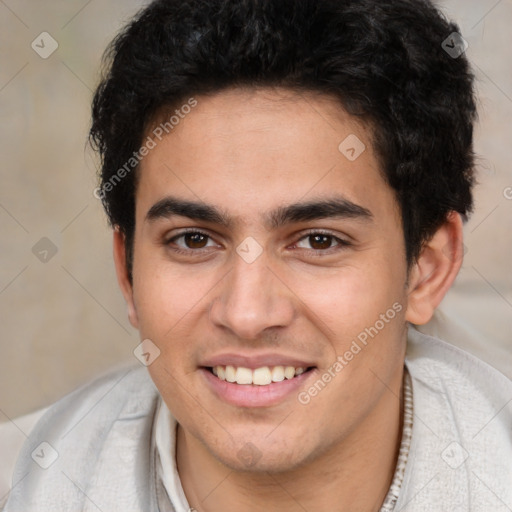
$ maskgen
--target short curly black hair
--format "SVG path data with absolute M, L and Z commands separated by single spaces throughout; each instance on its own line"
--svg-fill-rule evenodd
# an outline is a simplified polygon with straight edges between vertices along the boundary
M 408 264 L 417 259 L 423 245 L 445 220 L 450 211 L 458 211 L 465 219 L 473 207 L 472 190 L 474 179 L 473 127 L 476 117 L 474 77 L 464 53 L 458 26 L 448 20 L 428 0 L 157 0 L 146 6 L 113 41 L 105 53 L 106 73 L 95 93 L 92 109 L 91 143 L 101 156 L 101 182 L 98 191 L 112 226 L 118 227 L 125 237 L 130 275 L 135 223 L 135 196 L 137 181 L 137 167 L 133 157 L 140 148 L 149 124 L 165 109 L 172 109 L 194 96 L 213 93 L 234 87 L 282 87 L 297 91 L 312 91 L 336 96 L 346 111 L 370 123 L 373 129 L 373 145 L 379 157 L 385 179 L 395 192 L 401 211 Z M 132 161 L 134 172 L 125 166 Z

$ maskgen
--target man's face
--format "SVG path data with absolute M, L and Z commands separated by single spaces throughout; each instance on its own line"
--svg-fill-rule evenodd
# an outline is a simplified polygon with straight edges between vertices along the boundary
M 405 325 L 407 265 L 399 209 L 390 187 L 384 181 L 370 141 L 370 133 L 331 98 L 268 90 L 229 90 L 210 97 L 196 96 L 197 105 L 150 151 L 141 164 L 136 199 L 136 222 L 133 268 L 133 300 L 141 339 L 149 339 L 160 349 L 160 356 L 148 367 L 152 378 L 185 433 L 230 468 L 279 471 L 291 469 L 377 428 L 380 416 L 397 410 L 405 346 Z M 232 379 L 255 384 L 230 383 Z M 198 203 L 203 209 L 182 202 Z

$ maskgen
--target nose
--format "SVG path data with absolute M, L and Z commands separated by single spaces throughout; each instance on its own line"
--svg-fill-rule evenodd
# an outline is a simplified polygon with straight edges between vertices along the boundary
M 239 339 L 252 340 L 260 339 L 277 327 L 285 327 L 290 325 L 294 317 L 295 310 L 293 300 L 293 294 L 277 273 L 270 268 L 268 259 L 264 251 L 255 261 L 249 263 L 236 254 L 234 258 L 233 268 L 221 282 L 210 308 L 210 321 L 217 327 L 227 329 Z

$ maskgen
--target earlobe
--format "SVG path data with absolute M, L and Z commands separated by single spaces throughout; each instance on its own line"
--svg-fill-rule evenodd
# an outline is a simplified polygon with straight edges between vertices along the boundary
M 129 277 L 126 261 L 126 256 L 125 237 L 118 228 L 115 228 L 113 234 L 113 253 L 118 283 L 127 304 L 129 321 L 134 328 L 138 329 L 138 318 L 133 295 L 133 287 Z
M 420 325 L 427 323 L 453 283 L 462 264 L 463 255 L 463 233 L 461 215 L 453 211 L 448 215 L 446 220 L 430 240 L 426 242 L 418 259 L 411 269 L 409 278 L 408 295 L 408 304 L 405 319 L 413 324 Z

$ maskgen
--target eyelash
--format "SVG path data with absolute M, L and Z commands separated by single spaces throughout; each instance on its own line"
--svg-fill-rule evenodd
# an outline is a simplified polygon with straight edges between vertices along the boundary
M 329 237 L 338 244 L 337 246 L 326 248 L 328 249 L 303 249 L 310 253 L 313 257 L 322 257 L 327 254 L 331 254 L 332 250 L 338 251 L 351 246 L 352 243 L 335 236 L 331 233 L 326 231 L 312 229 L 302 235 L 296 243 L 297 243 L 313 235 L 321 235 Z M 212 239 L 211 235 L 199 229 L 190 230 L 186 230 L 164 241 L 164 245 L 170 248 L 174 253 L 188 256 L 192 254 L 199 256 L 207 248 L 195 249 L 183 249 L 174 247 L 170 247 L 172 243 L 188 234 L 197 234 L 202 235 L 210 239 Z

